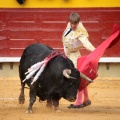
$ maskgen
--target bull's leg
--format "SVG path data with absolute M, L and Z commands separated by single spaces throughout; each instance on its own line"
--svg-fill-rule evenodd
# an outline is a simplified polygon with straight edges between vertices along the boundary
M 21 91 L 19 97 L 19 104 L 24 104 L 25 100 L 24 91 L 25 83 L 21 83 Z
M 47 102 L 46 107 L 48 108 L 52 108 L 52 100 L 48 100 L 47 98 Z
M 27 110 L 26 113 L 32 113 L 32 107 L 34 103 L 36 100 L 36 94 L 35 87 L 36 86 L 32 85 L 30 87 L 29 97 L 30 95 L 29 105 Z
M 61 110 L 59 108 L 59 100 L 52 100 L 53 102 L 54 110 L 57 112 L 61 112 Z

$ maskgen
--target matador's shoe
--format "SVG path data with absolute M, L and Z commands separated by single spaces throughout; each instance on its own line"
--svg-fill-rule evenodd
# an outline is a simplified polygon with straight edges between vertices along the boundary
M 91 101 L 89 100 L 85 101 L 87 102 L 82 102 L 84 103 L 79 105 L 69 104 L 71 105 L 67 107 L 70 108 L 81 108 L 91 105 Z
M 83 108 L 84 107 L 83 104 L 78 105 L 70 104 L 71 105 L 67 107 L 70 108 Z
M 85 101 L 87 102 L 83 102 L 83 106 L 85 107 L 91 105 L 91 101 L 89 100 Z

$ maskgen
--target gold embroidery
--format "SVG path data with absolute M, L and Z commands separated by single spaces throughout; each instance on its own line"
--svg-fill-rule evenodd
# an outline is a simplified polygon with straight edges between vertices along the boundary
M 64 35 L 62 39 L 62 40 L 64 48 L 65 53 L 68 57 L 68 58 L 72 60 L 75 66 L 76 68 L 77 66 L 77 58 L 81 56 L 79 50 L 83 47 L 84 47 L 89 50 L 93 50 L 94 48 L 94 46 L 89 42 L 88 37 L 89 36 L 88 33 L 80 21 L 75 31 L 72 30 L 69 34 L 64 37 Z M 70 28 L 70 24 L 69 22 L 65 31 L 69 28 Z

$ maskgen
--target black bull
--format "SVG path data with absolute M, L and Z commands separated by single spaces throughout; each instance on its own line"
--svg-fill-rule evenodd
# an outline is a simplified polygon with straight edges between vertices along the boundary
M 31 83 L 34 77 L 34 76 L 24 82 L 22 81 L 24 80 L 26 76 L 25 74 L 30 67 L 34 64 L 42 61 L 53 52 L 55 51 L 55 50 L 45 45 L 37 43 L 38 44 L 32 44 L 25 49 L 21 57 L 19 68 L 19 74 L 21 81 L 21 92 L 19 98 L 19 103 L 22 104 L 23 104 L 25 100 L 24 93 L 25 84 L 27 84 L 30 88 L 30 97 L 29 106 L 27 110 L 27 112 L 32 112 L 32 107 L 34 103 L 36 100 L 36 96 L 38 96 L 42 101 L 47 100 L 47 106 L 51 108 L 53 104 L 55 110 L 58 110 L 59 105 L 59 101 L 62 97 L 67 100 L 73 102 L 76 100 L 76 96 L 78 88 L 80 84 L 80 75 L 79 71 L 75 68 L 71 60 L 61 55 L 59 55 L 51 59 L 46 66 L 44 70 L 41 74 L 37 80 L 37 81 L 32 84 Z

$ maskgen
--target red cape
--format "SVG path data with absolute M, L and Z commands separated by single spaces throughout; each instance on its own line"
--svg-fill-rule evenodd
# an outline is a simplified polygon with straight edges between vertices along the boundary
M 97 73 L 98 69 L 98 62 L 100 58 L 104 53 L 106 49 L 112 46 L 116 43 L 117 40 L 118 42 L 119 38 L 117 37 L 120 37 L 120 32 L 118 29 L 118 31 L 114 33 L 107 39 L 103 42 L 92 52 L 87 56 L 85 56 L 78 58 L 77 63 L 77 67 L 79 71 L 83 73 L 87 76 L 93 80 L 99 75 Z M 79 91 L 83 90 L 83 89 L 89 85 L 90 83 L 83 79 L 81 79 L 81 83 L 79 87 Z

